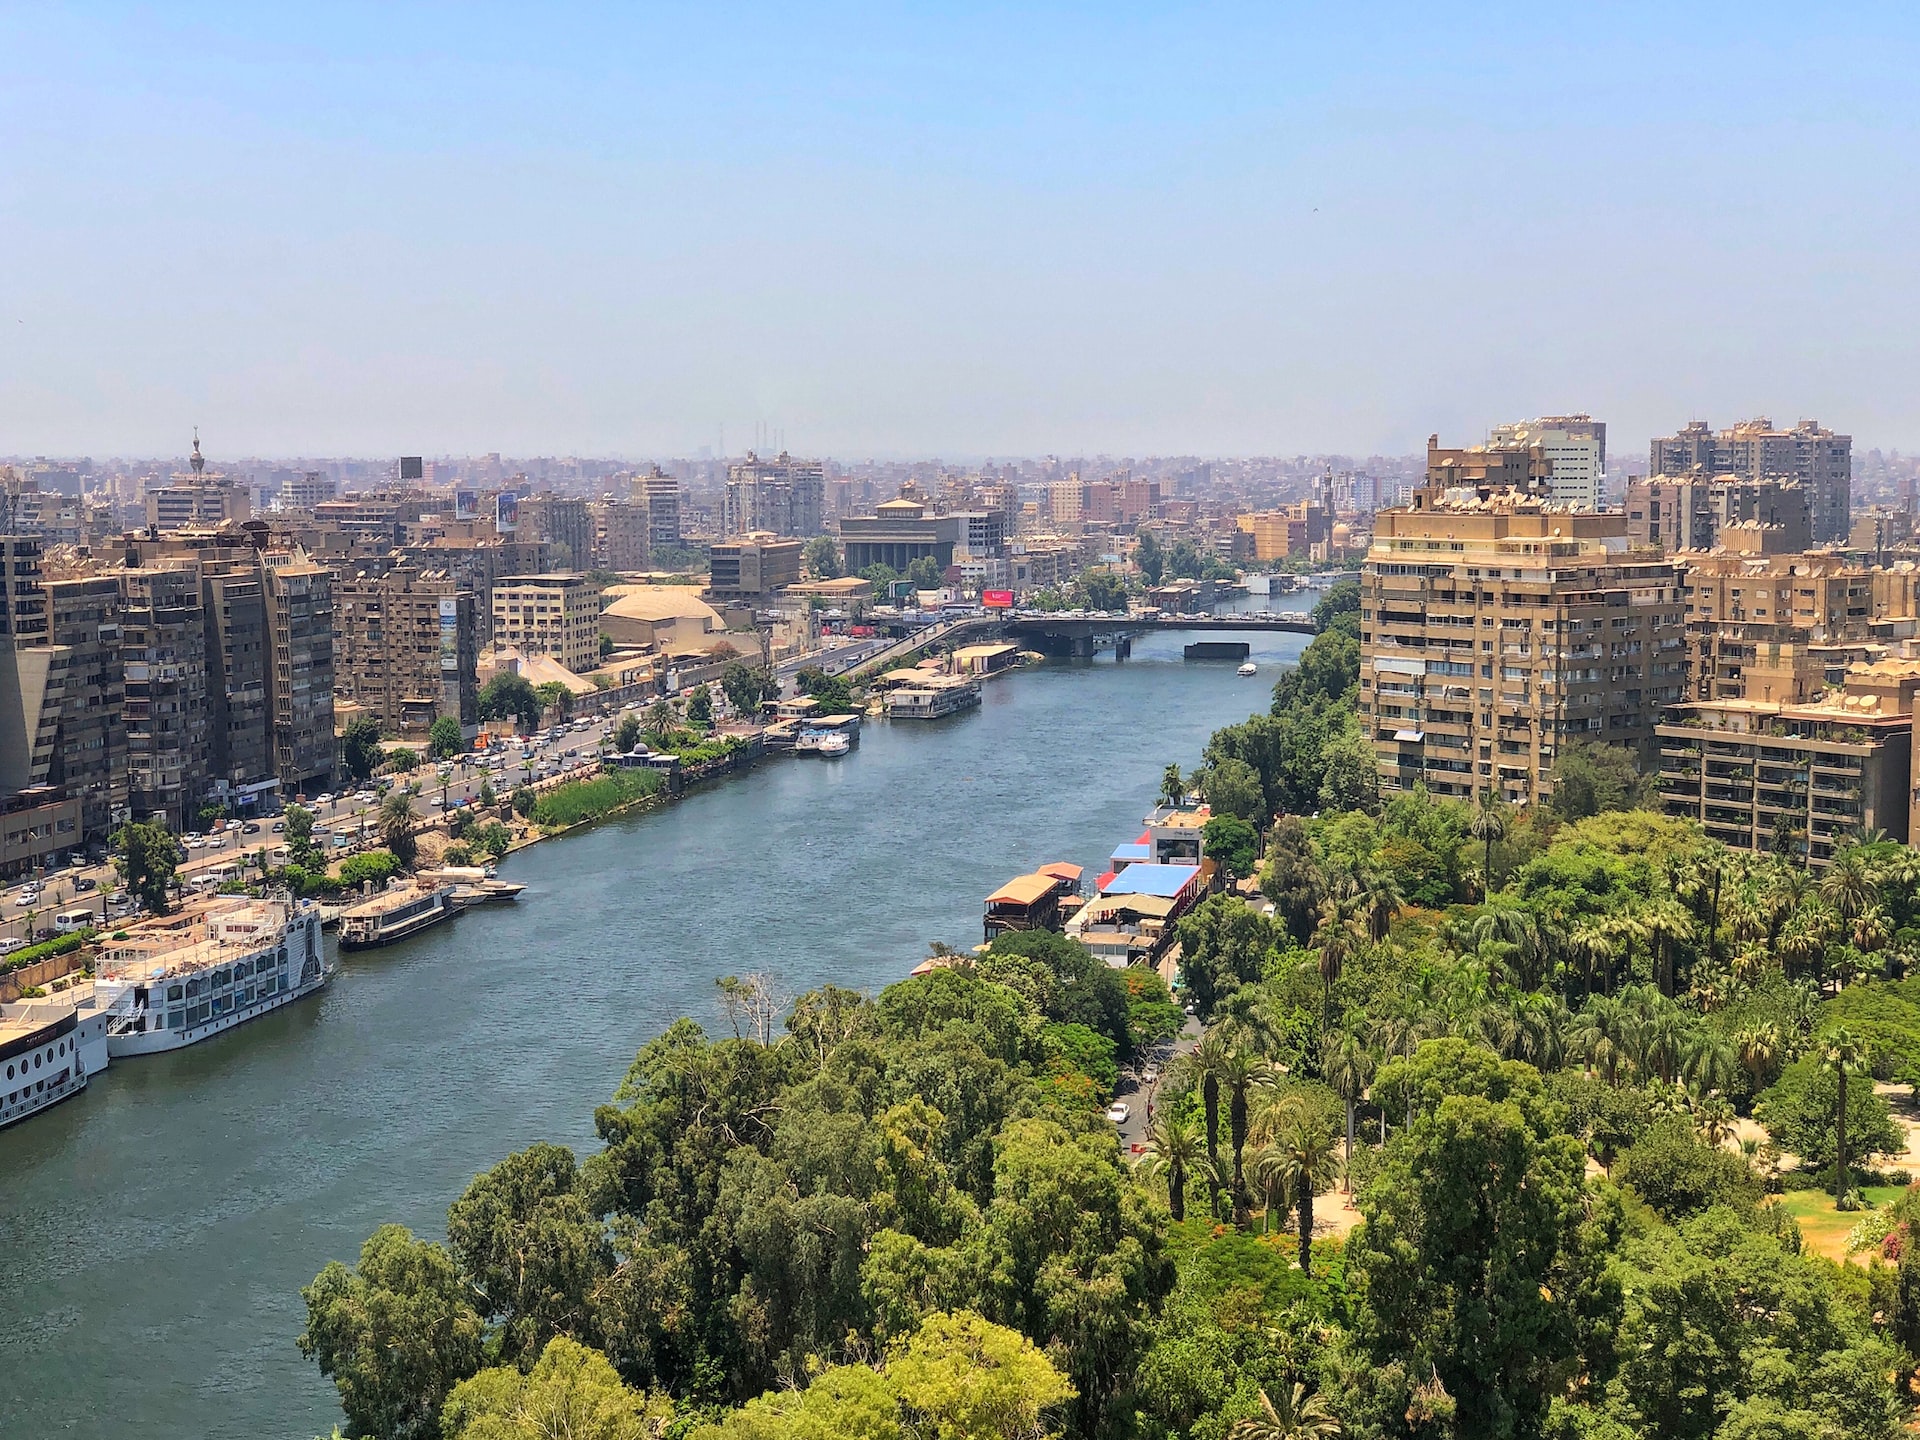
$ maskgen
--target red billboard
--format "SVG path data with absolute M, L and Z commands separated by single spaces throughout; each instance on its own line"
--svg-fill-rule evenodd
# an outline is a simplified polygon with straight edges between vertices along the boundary
M 996 609 L 1010 609 L 1013 605 L 1013 592 L 1009 590 L 982 590 L 981 603 L 985 608 Z

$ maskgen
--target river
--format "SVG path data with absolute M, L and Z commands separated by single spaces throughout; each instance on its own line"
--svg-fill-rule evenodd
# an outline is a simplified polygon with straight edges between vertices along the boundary
M 348 956 L 323 995 L 178 1054 L 117 1063 L 77 1099 L 0 1133 L 0 1436 L 248 1440 L 325 1435 L 340 1418 L 334 1391 L 293 1346 L 304 1314 L 297 1292 L 330 1258 L 351 1259 L 370 1230 L 390 1220 L 439 1236 L 446 1207 L 476 1172 L 536 1139 L 592 1147 L 591 1110 L 612 1094 L 638 1047 L 682 1014 L 719 1026 L 714 980 L 725 973 L 767 969 L 793 994 L 828 981 L 873 992 L 906 974 L 935 938 L 960 947 L 978 942 L 982 897 L 1011 875 L 1055 859 L 1098 869 L 1114 845 L 1135 835 L 1167 762 L 1193 765 L 1210 731 L 1263 706 L 1282 666 L 1299 656 L 1305 637 L 1248 633 L 1261 675 L 1242 680 L 1231 663 L 1184 663 L 1179 634 L 1138 639 L 1130 660 L 1048 665 L 988 682 L 982 709 L 930 724 L 873 722 L 846 760 L 775 759 L 663 810 L 532 847 L 502 869 L 529 888 L 518 906 L 474 913 L 398 947 Z

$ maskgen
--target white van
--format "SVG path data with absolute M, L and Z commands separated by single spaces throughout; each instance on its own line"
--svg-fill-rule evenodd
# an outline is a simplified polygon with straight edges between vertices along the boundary
M 57 912 L 54 921 L 55 933 L 65 934 L 94 926 L 98 923 L 98 918 L 92 908 L 80 908 Z

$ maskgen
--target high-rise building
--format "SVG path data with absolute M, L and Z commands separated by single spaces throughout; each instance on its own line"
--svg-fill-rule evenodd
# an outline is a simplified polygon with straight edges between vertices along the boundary
M 512 645 L 528 655 L 547 655 L 579 674 L 593 669 L 599 664 L 597 591 L 583 574 L 558 573 L 504 578 L 493 587 L 493 643 Z
M 1380 510 L 1362 576 L 1360 718 L 1372 737 L 1384 788 L 1403 792 L 1423 783 L 1434 793 L 1465 798 L 1490 790 L 1512 803 L 1537 804 L 1550 796 L 1554 757 L 1571 737 L 1648 748 L 1660 711 L 1684 695 L 1686 661 L 1682 578 L 1672 561 L 1637 557 L 1624 547 L 1624 518 L 1617 512 L 1568 512 L 1552 508 L 1527 452 L 1495 452 L 1485 468 L 1522 477 L 1521 486 L 1430 486 L 1416 493 L 1411 507 Z M 1429 473 L 1457 481 L 1469 466 L 1433 446 Z
M 591 506 L 595 525 L 594 564 L 613 571 L 640 571 L 648 568 L 650 555 L 648 513 L 644 504 L 610 499 L 596 502 Z
M 80 802 L 83 836 L 89 840 L 103 840 L 128 817 L 127 750 L 123 716 L 125 704 L 120 583 L 111 575 L 43 581 L 48 601 L 51 643 L 67 652 L 68 658 L 49 781 Z
M 1676 434 L 1651 441 L 1649 471 L 1652 476 L 1730 475 L 1745 480 L 1797 480 L 1810 494 L 1814 544 L 1847 541 L 1850 527 L 1851 437 L 1834 433 L 1811 420 L 1802 420 L 1790 430 L 1778 430 L 1764 416 L 1715 433 L 1704 421 L 1691 422 Z
M 1546 417 L 1495 427 L 1488 439 L 1497 446 L 1539 446 L 1552 467 L 1549 479 L 1549 496 L 1555 506 L 1585 509 L 1600 509 L 1606 466 L 1606 426 L 1585 414 Z
M 336 755 L 334 728 L 335 669 L 333 647 L 334 608 L 331 572 L 298 551 L 279 551 L 262 554 L 269 641 L 270 723 L 273 771 L 285 795 L 324 791 L 331 787 Z
M 147 487 L 145 498 L 147 526 L 160 531 L 213 527 L 225 522 L 240 523 L 251 516 L 252 502 L 248 487 L 218 471 L 207 471 L 196 432 L 187 474 L 175 474 L 169 485 Z
M 802 542 L 796 539 L 784 539 L 766 533 L 715 544 L 710 551 L 710 592 L 717 599 L 747 600 L 763 598 L 778 588 L 800 581 Z
M 587 500 L 550 494 L 522 496 L 519 503 L 519 535 L 544 542 L 550 546 L 551 563 L 561 569 L 585 571 L 593 564 L 594 522 Z
M 336 567 L 334 582 L 335 626 L 335 688 L 338 699 L 360 705 L 380 723 L 385 733 L 406 738 L 423 738 L 442 715 L 458 718 L 465 732 L 477 728 L 477 676 L 478 626 L 474 596 L 444 572 L 423 572 L 416 567 L 368 564 Z
M 208 658 L 198 564 L 188 561 L 155 568 L 131 568 L 118 573 L 122 591 L 126 729 L 130 804 L 135 818 L 160 817 L 177 829 L 187 829 L 207 788 L 210 751 L 207 690 Z
M 280 482 L 275 499 L 275 508 L 285 511 L 311 511 L 315 506 L 336 498 L 336 488 L 333 481 L 320 471 L 307 471 L 289 475 Z
M 731 536 L 762 532 L 805 539 L 822 533 L 825 483 L 822 462 L 795 460 L 783 451 L 774 461 L 762 460 L 750 451 L 746 462 L 729 467 L 722 520 L 723 534 Z
M 631 483 L 630 492 L 634 504 L 644 507 L 646 514 L 648 549 L 680 546 L 682 542 L 679 481 L 655 466 L 649 475 L 635 477 Z
M 272 710 L 268 623 L 263 578 L 254 551 L 236 550 L 209 551 L 200 563 L 207 676 L 209 771 L 213 793 L 229 805 L 245 808 L 275 788 L 270 726 Z
M 1753 526 L 1771 532 L 1764 543 L 1773 553 L 1799 553 L 1812 545 L 1812 492 L 1794 480 L 1742 480 L 1729 477 L 1709 478 L 1703 473 L 1690 477 L 1652 477 L 1629 481 L 1626 496 L 1627 534 L 1631 544 L 1668 550 L 1708 550 L 1723 543 L 1723 533 L 1733 526 Z

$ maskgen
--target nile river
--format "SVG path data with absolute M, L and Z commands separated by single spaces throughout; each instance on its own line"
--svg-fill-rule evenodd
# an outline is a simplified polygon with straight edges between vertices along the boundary
M 371 1229 L 391 1219 L 437 1237 L 448 1204 L 478 1170 L 536 1139 L 591 1146 L 591 1110 L 613 1092 L 638 1047 L 682 1014 L 717 1026 L 716 976 L 768 969 L 793 993 L 828 981 L 873 991 L 905 975 L 935 938 L 960 947 L 978 941 L 983 897 L 1012 874 L 1064 859 L 1098 872 L 1114 844 L 1133 838 L 1168 761 L 1191 767 L 1210 731 L 1264 706 L 1281 666 L 1299 655 L 1304 637 L 1249 634 L 1260 676 L 1241 680 L 1231 663 L 1183 663 L 1178 634 L 1140 639 L 1130 660 L 1051 665 L 989 682 L 983 709 L 929 724 L 872 722 L 849 759 L 771 761 L 664 810 L 540 845 L 511 859 L 502 872 L 529 887 L 518 907 L 476 912 L 396 948 L 349 956 L 323 995 L 177 1054 L 115 1064 L 79 1098 L 0 1134 L 0 1435 L 254 1440 L 325 1435 L 340 1418 L 332 1388 L 294 1349 L 304 1312 L 296 1292 L 331 1258 L 351 1259 Z

